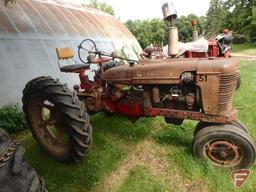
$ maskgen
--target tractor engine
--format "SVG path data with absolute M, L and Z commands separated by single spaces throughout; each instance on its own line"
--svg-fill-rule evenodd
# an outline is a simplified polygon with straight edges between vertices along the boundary
M 199 100 L 200 99 L 196 99 L 197 96 L 196 91 L 195 80 L 195 76 L 193 72 L 187 72 L 183 74 L 182 73 L 180 84 L 176 85 L 166 85 L 154 86 L 152 89 L 152 97 L 153 107 L 160 108 L 180 109 L 183 110 L 197 110 L 199 105 L 195 102 Z
M 105 89 L 108 92 L 101 94 L 101 104 L 102 108 L 97 110 L 96 107 L 93 108 L 94 111 L 102 111 L 113 113 L 118 113 L 126 116 L 133 121 L 142 116 L 152 116 L 149 110 L 153 108 L 173 110 L 200 111 L 201 100 L 200 97 L 200 91 L 196 84 L 196 76 L 195 72 L 185 72 L 180 76 L 177 84 L 159 84 L 137 85 L 130 85 L 128 82 L 124 83 L 114 83 L 114 84 L 109 81 L 106 85 Z M 183 123 L 183 119 L 171 118 L 166 117 L 165 119 L 168 123 L 179 124 Z M 86 103 L 88 109 L 91 110 L 90 103 L 93 99 L 88 99 Z M 95 97 L 93 106 L 97 106 L 96 104 L 97 100 Z M 125 67 L 120 66 L 123 70 Z M 114 68 L 113 71 L 118 68 Z
M 172 85 L 168 86 L 166 85 L 154 86 L 152 89 L 152 103 L 154 108 L 165 108 L 171 110 L 176 110 L 195 111 L 199 111 L 200 109 L 200 93 L 198 88 L 196 87 L 195 82 L 195 77 L 194 73 L 190 72 L 187 72 L 182 75 L 181 79 L 181 83 L 178 85 Z M 165 121 L 168 123 L 180 125 L 183 121 L 183 119 L 172 118 L 170 117 L 165 117 Z
M 160 60 L 141 60 L 135 65 L 131 67 L 126 65 L 115 67 L 108 70 L 103 73 L 103 77 L 106 81 L 107 86 L 103 89 L 108 90 L 106 96 L 102 95 L 103 108 L 110 112 L 122 114 L 129 117 L 154 116 L 164 116 L 169 123 L 180 124 L 185 118 L 197 120 L 203 119 L 210 122 L 223 122 L 230 121 L 236 118 L 236 111 L 233 109 L 232 104 L 236 89 L 239 72 L 239 66 L 238 62 L 232 60 L 222 59 L 208 60 L 210 59 L 171 59 Z M 175 120 L 180 119 L 180 121 Z

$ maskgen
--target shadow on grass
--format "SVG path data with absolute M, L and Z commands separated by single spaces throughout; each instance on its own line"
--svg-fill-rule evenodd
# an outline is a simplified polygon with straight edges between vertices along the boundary
M 54 160 L 49 157 L 44 153 L 42 151 L 36 142 L 32 137 L 29 137 L 24 140 L 23 144 L 26 148 L 26 154 L 27 158 L 32 165 L 36 170 L 45 180 L 48 187 L 49 191 L 53 192 L 88 191 L 104 176 L 110 173 L 117 165 L 119 161 L 125 157 L 127 152 L 125 150 L 118 147 L 108 141 L 103 133 L 96 133 L 94 136 L 94 140 L 92 149 L 82 162 L 74 165 L 70 164 L 60 163 Z
M 90 118 L 90 121 L 94 129 L 94 132 L 110 133 L 120 138 L 120 139 L 127 140 L 137 141 L 142 139 L 149 135 L 151 131 L 154 127 L 154 119 L 152 118 L 140 118 L 137 122 L 133 123 L 128 119 L 125 117 L 117 115 L 111 116 L 113 117 L 108 117 L 103 113 L 98 113 Z
M 158 132 L 154 135 L 154 138 L 158 143 L 163 144 L 169 144 L 177 146 L 188 147 L 190 147 L 194 129 L 195 125 L 195 123 L 190 121 L 186 121 L 185 123 L 179 126 L 171 125 L 167 124 Z

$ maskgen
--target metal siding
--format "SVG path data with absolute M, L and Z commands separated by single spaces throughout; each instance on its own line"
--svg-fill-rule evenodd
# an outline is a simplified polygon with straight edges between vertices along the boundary
M 78 62 L 77 47 L 82 40 L 86 38 L 91 38 L 95 41 L 99 49 L 109 52 L 121 50 L 123 48 L 132 59 L 138 59 L 134 49 L 140 52 L 141 48 L 137 41 L 125 26 L 116 18 L 100 11 L 63 2 L 59 0 L 54 1 L 44 0 L 17 0 L 17 4 L 5 7 L 3 2 L 0 2 L 0 97 L 0 106 L 12 102 L 21 102 L 22 91 L 26 83 L 30 80 L 41 75 L 49 75 L 55 78 L 59 78 L 63 82 L 68 82 L 70 87 L 74 84 L 79 82 L 78 75 L 74 74 L 60 73 L 57 63 L 57 57 L 55 51 L 55 47 L 65 47 L 69 46 L 73 48 L 75 52 L 75 58 Z

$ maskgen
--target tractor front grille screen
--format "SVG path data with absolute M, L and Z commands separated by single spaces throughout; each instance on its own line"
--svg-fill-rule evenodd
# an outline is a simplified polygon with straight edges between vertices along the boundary
M 231 110 L 232 108 L 232 102 L 236 88 L 237 84 L 237 79 L 238 75 L 236 72 L 235 74 L 225 75 L 220 75 L 220 79 L 219 96 L 219 111 L 222 112 L 226 112 Z

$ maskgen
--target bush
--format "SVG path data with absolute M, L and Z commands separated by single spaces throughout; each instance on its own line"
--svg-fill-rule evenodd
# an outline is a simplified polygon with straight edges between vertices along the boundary
M 4 129 L 9 133 L 14 133 L 27 129 L 27 125 L 25 119 L 23 111 L 21 109 L 18 104 L 11 104 L 4 106 L 1 108 L 0 109 L 0 127 Z
M 234 36 L 233 43 L 236 44 L 240 44 L 249 43 L 250 41 L 250 39 L 248 35 L 241 34 L 235 33 L 233 33 L 233 38 Z

